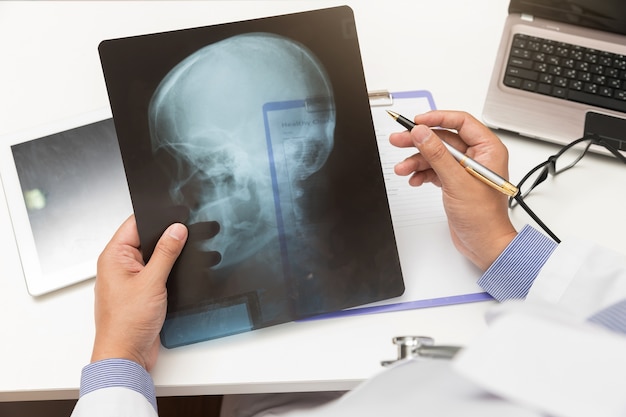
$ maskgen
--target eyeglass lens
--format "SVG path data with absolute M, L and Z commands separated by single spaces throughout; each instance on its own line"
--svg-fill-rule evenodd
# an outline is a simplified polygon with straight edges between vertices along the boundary
M 550 156 L 548 160 L 531 170 L 518 185 L 522 198 L 527 196 L 533 189 L 547 179 L 548 174 L 556 175 L 574 166 L 586 153 L 592 142 L 590 139 L 578 139 L 560 150 L 557 154 Z M 511 207 L 516 204 L 512 201 Z
M 557 154 L 555 158 L 551 159 L 552 164 L 551 171 L 552 175 L 555 175 L 572 167 L 584 156 L 592 143 L 592 139 L 588 139 L 584 140 L 578 140 L 565 147 Z

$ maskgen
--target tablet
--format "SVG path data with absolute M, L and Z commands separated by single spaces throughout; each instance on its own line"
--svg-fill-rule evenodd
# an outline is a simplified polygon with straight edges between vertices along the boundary
M 148 259 L 159 237 L 171 222 L 185 222 L 190 229 L 189 239 L 168 280 L 168 310 L 160 339 L 165 347 L 174 347 L 244 332 L 398 296 L 405 291 L 363 71 L 354 16 L 350 7 L 343 6 L 291 14 L 103 41 L 99 51 L 144 255 Z
M 95 276 L 97 258 L 118 227 L 133 212 L 110 109 L 106 109 L 84 114 L 0 138 L 0 174 L 28 292 L 33 296 L 39 296 Z

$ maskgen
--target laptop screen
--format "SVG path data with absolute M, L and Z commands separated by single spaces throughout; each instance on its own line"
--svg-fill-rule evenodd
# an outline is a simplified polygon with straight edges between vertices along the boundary
M 623 0 L 511 0 L 509 8 L 509 13 L 519 13 L 530 14 L 537 17 L 600 30 L 626 35 L 626 2 Z

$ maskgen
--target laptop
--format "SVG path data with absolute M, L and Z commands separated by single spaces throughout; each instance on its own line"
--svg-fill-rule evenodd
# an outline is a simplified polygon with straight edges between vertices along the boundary
M 626 121 L 626 2 L 622 0 L 511 0 L 505 25 L 483 111 L 483 120 L 490 127 L 514 132 L 526 136 L 560 144 L 566 144 L 588 133 L 591 125 L 601 127 L 608 124 L 622 126 Z M 602 137 L 618 149 L 626 151 L 626 130 L 616 134 L 613 128 L 609 137 Z

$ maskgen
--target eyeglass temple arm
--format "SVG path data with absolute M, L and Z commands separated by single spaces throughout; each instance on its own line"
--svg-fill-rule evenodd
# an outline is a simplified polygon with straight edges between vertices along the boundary
M 557 243 L 561 243 L 561 241 L 530 208 L 523 200 L 523 199 L 519 193 L 513 197 L 529 216 Z

